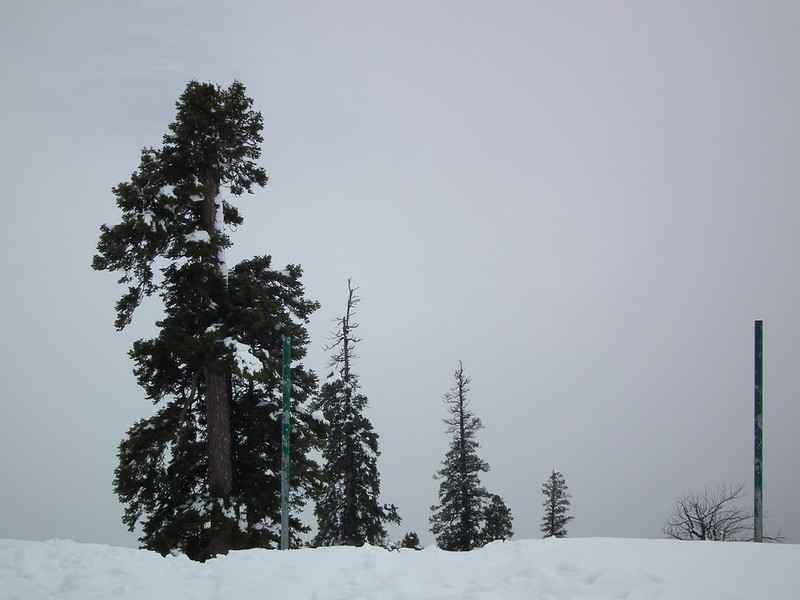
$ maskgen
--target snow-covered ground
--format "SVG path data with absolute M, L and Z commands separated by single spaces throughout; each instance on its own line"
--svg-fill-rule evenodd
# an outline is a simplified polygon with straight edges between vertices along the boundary
M 0 599 L 46 599 L 248 600 L 268 598 L 329 600 L 442 599 L 552 600 L 586 598 L 703 600 L 768 599 L 795 600 L 800 598 L 800 545 L 696 542 L 591 538 L 495 542 L 480 550 L 464 553 L 447 553 L 433 547 L 420 551 L 406 550 L 390 552 L 372 547 L 307 549 L 284 552 L 269 550 L 240 551 L 199 565 L 181 557 L 166 557 L 138 550 L 57 540 L 44 542 L 0 540 Z

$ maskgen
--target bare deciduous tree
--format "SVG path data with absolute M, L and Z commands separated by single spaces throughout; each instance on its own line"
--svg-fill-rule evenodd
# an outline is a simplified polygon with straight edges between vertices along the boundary
M 746 494 L 744 483 L 733 485 L 721 485 L 712 491 L 707 489 L 699 493 L 685 494 L 678 499 L 662 531 L 666 538 L 681 540 L 744 541 L 753 540 L 753 513 L 738 506 L 736 502 Z M 781 541 L 781 536 L 764 536 L 764 540 Z

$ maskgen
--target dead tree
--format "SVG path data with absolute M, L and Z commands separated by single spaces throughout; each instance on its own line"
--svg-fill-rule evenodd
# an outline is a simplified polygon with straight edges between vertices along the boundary
M 741 483 L 736 485 L 721 485 L 712 491 L 707 489 L 699 493 L 685 494 L 678 499 L 662 531 L 665 538 L 681 540 L 742 541 L 753 540 L 753 513 L 740 507 L 736 504 L 746 493 L 745 484 Z M 783 538 L 779 536 L 764 536 L 764 540 L 779 541 Z

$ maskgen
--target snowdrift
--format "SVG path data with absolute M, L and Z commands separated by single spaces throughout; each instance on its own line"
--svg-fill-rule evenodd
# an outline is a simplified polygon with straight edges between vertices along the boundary
M 5 600 L 72 599 L 203 600 L 283 598 L 289 600 L 380 600 L 397 599 L 432 600 L 469 599 L 514 600 L 608 598 L 682 600 L 736 599 L 793 600 L 800 598 L 800 545 L 786 545 L 619 539 L 549 539 L 493 543 L 482 549 L 466 553 L 448 553 L 433 547 L 420 551 L 406 550 L 390 552 L 373 547 L 307 549 L 287 551 L 263 550 L 240 551 L 199 565 L 183 557 L 164 557 L 145 551 L 57 540 L 42 542 L 0 540 L 0 599 Z

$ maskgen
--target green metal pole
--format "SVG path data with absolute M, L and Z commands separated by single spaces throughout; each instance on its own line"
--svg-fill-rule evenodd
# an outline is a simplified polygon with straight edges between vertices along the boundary
M 289 484 L 290 462 L 290 421 L 291 399 L 291 340 L 290 336 L 283 336 L 283 361 L 282 380 L 283 402 L 281 458 L 281 534 L 280 547 L 283 551 L 289 548 Z
M 755 324 L 755 374 L 754 397 L 754 542 L 762 542 L 763 532 L 762 516 L 763 462 L 762 430 L 763 420 L 762 416 L 763 402 L 763 323 L 760 319 Z

